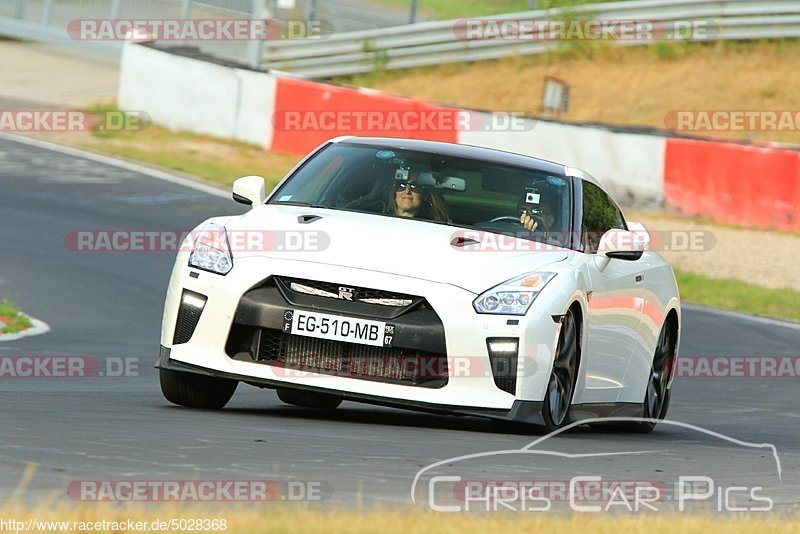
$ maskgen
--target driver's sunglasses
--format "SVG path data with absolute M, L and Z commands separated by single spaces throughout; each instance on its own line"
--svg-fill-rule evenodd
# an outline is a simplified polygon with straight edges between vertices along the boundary
M 403 182 L 395 182 L 394 187 L 395 192 L 401 192 L 407 189 L 411 189 L 411 192 L 417 193 L 421 192 L 425 190 L 425 186 L 421 184 L 414 182 L 410 182 L 407 181 Z

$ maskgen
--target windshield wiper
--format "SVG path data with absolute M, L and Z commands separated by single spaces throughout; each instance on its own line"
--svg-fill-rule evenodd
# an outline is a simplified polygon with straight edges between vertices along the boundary
M 305 207 L 326 209 L 330 209 L 328 207 L 320 204 L 311 203 L 307 202 L 295 201 L 276 201 L 269 204 L 281 205 L 285 205 Z

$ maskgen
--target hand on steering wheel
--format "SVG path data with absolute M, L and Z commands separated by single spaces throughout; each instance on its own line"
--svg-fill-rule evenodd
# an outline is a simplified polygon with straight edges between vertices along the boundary
M 544 223 L 540 218 L 524 213 L 520 216 L 519 222 L 523 227 L 532 232 L 538 229 L 544 230 Z
M 512 216 L 502 216 L 494 218 L 490 222 L 510 221 L 518 224 L 522 226 L 527 230 L 532 232 L 545 227 L 543 222 L 540 218 L 526 214 L 521 215 L 519 219 Z

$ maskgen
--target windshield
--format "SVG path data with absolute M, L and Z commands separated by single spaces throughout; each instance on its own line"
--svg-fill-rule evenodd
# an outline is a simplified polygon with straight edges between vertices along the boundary
M 560 241 L 570 228 L 572 199 L 571 181 L 564 176 L 532 169 L 391 147 L 364 146 L 346 143 L 329 146 L 304 164 L 270 199 L 269 204 L 307 205 L 340 210 L 356 211 L 391 217 L 402 217 L 499 233 L 511 233 L 522 238 L 563 245 Z

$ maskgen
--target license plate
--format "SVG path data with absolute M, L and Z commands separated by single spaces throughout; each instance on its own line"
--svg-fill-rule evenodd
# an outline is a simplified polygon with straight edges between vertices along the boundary
M 379 321 L 297 310 L 285 310 L 283 332 L 297 335 L 382 347 L 391 347 L 394 339 L 394 325 Z

